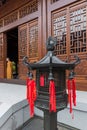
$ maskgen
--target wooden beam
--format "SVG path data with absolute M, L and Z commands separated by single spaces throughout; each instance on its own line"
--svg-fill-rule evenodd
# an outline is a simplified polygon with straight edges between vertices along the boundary
M 63 7 L 73 3 L 78 2 L 76 1 L 80 2 L 80 0 L 62 0 L 64 1 L 60 0 L 59 1 L 52 4 L 49 2 L 50 3 L 49 6 L 49 11 L 52 11 L 60 8 L 64 8 Z M 87 0 L 82 0 L 85 1 Z

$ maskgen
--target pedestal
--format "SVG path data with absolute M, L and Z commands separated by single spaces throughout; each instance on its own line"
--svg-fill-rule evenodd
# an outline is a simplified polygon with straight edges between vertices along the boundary
M 55 112 L 51 112 L 50 114 L 50 112 L 46 110 L 45 112 L 44 110 L 44 130 L 58 130 L 57 125 L 57 113 Z

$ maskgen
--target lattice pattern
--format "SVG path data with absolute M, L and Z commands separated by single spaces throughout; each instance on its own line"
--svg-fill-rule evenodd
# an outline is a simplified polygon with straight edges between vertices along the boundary
M 19 54 L 21 60 L 23 57 L 27 55 L 27 30 L 28 29 L 24 28 L 20 30 L 19 33 L 19 48 L 20 46 L 19 51 L 20 51 Z
M 60 0 L 51 0 L 51 3 L 55 3 L 56 2 Z
M 19 11 L 19 18 L 21 18 L 27 15 L 37 11 L 38 9 L 38 0 L 32 0 L 32 2 L 28 2 L 30 3 L 24 7 L 22 7 Z
M 38 23 L 36 22 L 32 24 L 30 24 L 29 31 L 29 58 L 33 58 L 38 57 Z
M 53 37 L 56 37 L 58 42 L 58 43 L 55 50 L 56 55 L 66 54 L 66 15 L 62 14 L 61 16 L 57 15 L 60 13 L 55 13 L 57 14 L 53 14 L 53 18 L 52 19 L 53 23 L 52 27 L 53 29 L 53 33 L 52 31 L 53 35 L 52 33 Z
M 75 53 L 86 52 L 86 45 L 87 47 L 86 42 L 86 8 L 85 7 L 74 11 L 70 13 L 70 32 L 71 30 L 70 39 L 70 53 Z
M 17 19 L 18 21 L 18 12 L 17 11 L 9 15 L 4 18 L 4 26 L 5 26 L 11 23 L 16 21 Z
M 2 60 L 3 54 L 3 37 L 1 35 L 0 40 L 0 60 Z

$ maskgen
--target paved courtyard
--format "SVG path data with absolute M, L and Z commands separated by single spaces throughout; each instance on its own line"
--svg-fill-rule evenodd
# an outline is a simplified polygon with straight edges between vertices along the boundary
M 14 111 L 16 112 L 16 109 L 20 109 L 19 110 L 24 108 L 24 106 L 28 105 L 26 99 L 26 85 L 9 84 L 7 83 L 0 83 L 0 126 L 4 125 L 2 124 L 5 123 L 7 119 L 6 117 L 10 117 L 7 115 L 11 115 L 13 110 Z M 78 129 L 76 130 L 87 130 L 87 119 L 87 92 L 77 91 L 77 105 L 74 109 L 75 116 L 74 120 L 71 119 L 71 115 L 69 113 L 69 109 L 65 109 L 64 111 L 59 112 L 57 118 L 58 116 L 58 121 L 63 123 L 66 124 L 68 123 L 71 127 L 72 124 L 74 128 L 76 126 L 78 128 L 80 127 L 82 129 Z M 28 107 L 24 109 L 26 110 L 21 110 L 21 112 L 14 114 L 16 118 L 15 117 L 18 126 L 19 125 L 22 123 L 23 127 L 19 130 L 43 130 L 43 120 L 39 118 L 34 118 L 30 123 L 30 119 L 29 122 L 25 125 L 24 126 L 22 122 L 25 120 L 26 117 L 26 121 L 29 117 L 29 106 L 26 106 Z M 43 114 L 39 110 L 35 108 L 35 113 L 38 117 L 39 116 L 43 117 Z M 68 129 L 67 128 L 63 128 L 60 124 L 59 129 L 60 130 L 66 130 Z M 10 127 L 9 127 L 5 129 L 1 129 L 1 127 L 0 128 L 0 130 L 14 130 Z M 76 129 L 70 129 L 70 128 L 67 130 L 75 130 Z M 22 119 L 22 121 L 20 124 L 20 119 Z M 85 124 L 85 128 L 83 129 L 83 127 Z M 11 123 L 10 121 L 8 124 Z M 23 103 L 21 102 L 24 101 Z M 12 109 L 10 109 L 11 108 L 12 106 Z M 9 108 L 10 110 L 9 112 Z M 16 104 L 18 105 L 15 105 Z M 64 118 L 61 118 L 62 117 Z

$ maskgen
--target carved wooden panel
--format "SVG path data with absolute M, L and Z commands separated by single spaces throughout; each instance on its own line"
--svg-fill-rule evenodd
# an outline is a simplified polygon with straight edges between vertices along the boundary
M 19 9 L 19 18 L 21 18 L 29 14 L 36 12 L 38 9 L 38 0 L 33 0 L 30 2 L 25 6 Z
M 28 3 L 29 3 L 30 0 L 6 0 L 7 2 L 6 1 L 5 5 L 3 5 L 0 9 L 0 18 L 1 18 L 8 15 L 9 14 L 17 9 L 18 9 L 24 5 Z M 4 1 L 5 1 L 5 0 L 1 0 Z
M 16 11 L 17 12 L 13 12 L 13 13 L 9 15 L 4 18 L 4 26 L 5 26 L 16 21 L 17 19 L 18 21 L 18 12 Z
M 29 58 L 31 59 L 39 57 L 38 56 L 38 21 L 36 20 L 29 23 L 29 30 L 28 34 L 29 40 L 28 45 L 29 43 Z
M 57 42 L 58 40 L 57 45 L 56 47 L 55 50 L 56 55 L 62 55 L 66 54 L 66 13 L 65 12 L 67 11 L 63 11 L 61 12 L 57 12 L 52 14 L 52 36 L 57 38 Z
M 2 60 L 3 56 L 3 34 L 0 34 L 0 60 Z
M 27 25 L 26 24 L 24 25 L 19 27 L 19 33 L 18 31 L 19 35 L 18 37 L 19 39 L 19 59 L 23 59 L 24 56 L 27 56 Z
M 7 25 L 12 23 L 28 15 L 37 11 L 38 11 L 38 0 L 31 0 L 33 1 L 29 1 L 28 4 L 27 4 L 23 6 L 18 9 L 15 10 L 17 11 L 14 11 L 11 13 L 7 15 L 3 18 L 2 19 L 1 21 L 0 19 L 0 28 Z
M 86 7 L 81 7 L 77 9 L 70 12 L 70 53 L 79 53 L 86 52 L 87 50 L 87 45 L 86 41 L 87 43 L 86 34 Z

